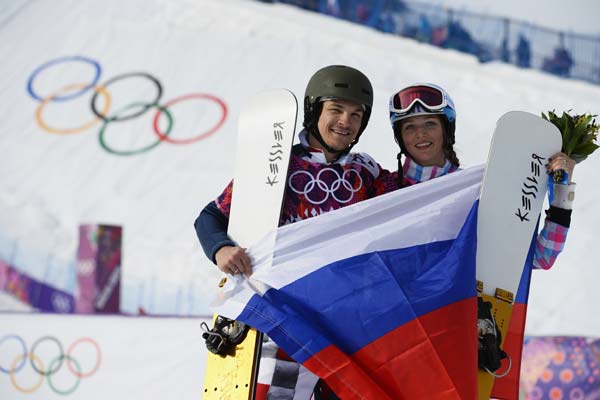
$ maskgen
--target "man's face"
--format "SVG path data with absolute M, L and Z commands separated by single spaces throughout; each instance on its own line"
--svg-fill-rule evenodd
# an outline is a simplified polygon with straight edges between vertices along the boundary
M 362 106 L 354 102 L 340 99 L 324 100 L 322 109 L 317 126 L 322 138 L 328 146 L 336 150 L 341 151 L 345 150 L 356 138 L 360 129 L 364 112 Z M 313 147 L 321 147 L 317 145 Z

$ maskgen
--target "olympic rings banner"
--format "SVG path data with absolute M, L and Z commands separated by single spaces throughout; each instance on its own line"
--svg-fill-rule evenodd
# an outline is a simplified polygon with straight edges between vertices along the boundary
M 77 278 L 78 286 L 75 298 L 75 312 L 80 313 L 111 313 L 116 314 L 120 313 L 121 251 L 122 227 L 91 224 L 79 226 L 79 246 L 77 252 Z
M 4 400 L 13 399 L 118 399 L 125 398 L 200 399 L 201 395 L 206 351 L 201 336 L 200 319 L 30 314 L 0 314 L 0 398 Z
M 73 295 L 65 292 L 33 278 L 0 259 L 0 290 L 4 291 L 15 297 L 24 303 L 30 305 L 36 309 L 43 312 L 72 313 L 75 308 Z
M 139 71 L 126 72 L 111 77 L 101 83 L 102 68 L 99 61 L 86 56 L 76 55 L 58 57 L 40 65 L 32 71 L 27 81 L 26 88 L 29 95 L 39 103 L 33 115 L 39 128 L 48 133 L 62 135 L 83 133 L 97 127 L 99 146 L 110 154 L 121 156 L 130 156 L 148 152 L 162 143 L 177 145 L 193 144 L 209 137 L 219 130 L 227 118 L 228 108 L 223 100 L 214 95 L 206 93 L 189 93 L 173 98 L 162 103 L 163 87 L 159 78 L 150 73 Z M 171 109 L 178 103 L 191 100 L 200 100 L 217 106 L 220 114 L 217 120 L 206 128 L 198 128 L 200 132 L 173 132 L 177 127 Z M 148 125 L 146 130 L 138 133 L 142 135 L 147 134 L 154 137 L 152 141 L 141 140 L 145 144 L 128 148 L 115 148 L 107 138 L 109 125 L 138 118 L 153 109 L 152 126 Z M 75 82 L 53 90 L 49 93 L 39 93 L 35 83 L 43 79 L 43 75 L 53 68 L 62 67 L 70 64 L 85 65 L 93 72 L 90 82 Z M 47 108 L 50 103 L 59 103 L 67 108 L 69 102 L 79 97 L 90 95 L 88 118 L 82 123 L 75 125 L 55 126 L 47 121 Z M 150 97 L 123 104 L 117 110 L 113 109 L 114 95 L 109 87 L 117 86 L 127 80 L 135 82 L 129 87 L 131 92 L 146 93 L 135 86 L 144 86 L 143 80 L 154 88 Z M 161 117 L 167 123 L 161 127 Z M 202 113 L 201 108 L 195 112 Z

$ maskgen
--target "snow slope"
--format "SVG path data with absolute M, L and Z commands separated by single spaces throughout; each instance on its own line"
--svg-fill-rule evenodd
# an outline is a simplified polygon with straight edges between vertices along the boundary
M 35 277 L 72 292 L 76 289 L 73 268 L 79 223 L 106 223 L 124 225 L 122 304 L 125 311 L 135 313 L 139 306 L 153 313 L 206 314 L 207 301 L 219 278 L 215 268 L 205 259 L 191 226 L 201 208 L 219 194 L 233 173 L 237 113 L 246 98 L 263 88 L 288 87 L 301 99 L 307 79 L 319 68 L 332 63 L 356 66 L 371 78 L 375 91 L 375 105 L 371 121 L 357 148 L 374 156 L 385 168 L 396 169 L 395 146 L 387 118 L 387 100 L 394 90 L 416 81 L 433 81 L 447 88 L 455 99 L 458 111 L 457 151 L 464 167 L 484 163 L 495 121 L 508 110 L 523 110 L 538 114 L 551 109 L 598 113 L 600 105 L 600 87 L 495 63 L 481 65 L 475 58 L 452 51 L 445 51 L 291 7 L 244 0 L 140 0 L 122 1 L 58 0 L 51 2 L 23 0 L 0 6 L 0 99 L 0 256 Z M 72 134 L 50 133 L 42 124 L 57 128 L 81 126 L 92 120 L 90 91 L 68 101 L 41 103 L 27 92 L 27 83 L 35 69 L 49 61 L 64 56 L 85 56 L 97 61 L 101 72 L 100 82 L 131 72 L 147 72 L 162 83 L 161 105 L 186 94 L 209 94 L 226 103 L 227 113 L 214 99 L 194 98 L 168 106 L 174 122 L 170 138 L 183 140 L 199 136 L 226 118 L 213 134 L 192 144 L 162 144 L 140 155 L 118 156 L 104 151 L 99 142 L 101 123 Z M 578 186 L 573 223 L 566 250 L 552 271 L 535 273 L 527 328 L 529 334 L 575 334 L 600 336 L 600 319 L 590 317 L 592 304 L 600 304 L 600 293 L 596 288 L 600 273 L 594 254 L 600 213 L 594 203 L 600 193 L 594 173 L 600 168 L 600 159 L 597 155 L 576 168 L 575 176 Z M 157 140 L 151 130 L 155 110 L 150 110 L 137 118 L 107 123 L 103 138 L 110 148 L 122 151 L 149 146 Z M 32 84 L 34 92 L 44 97 L 67 85 L 91 82 L 95 73 L 94 64 L 78 61 L 61 63 L 39 71 Z M 107 88 L 111 101 L 111 112 L 153 99 L 157 89 L 152 80 L 140 75 L 113 82 Z M 107 94 L 99 94 L 97 107 L 106 106 Z M 161 129 L 166 129 L 167 120 L 163 115 L 158 121 Z M 42 120 L 36 123 L 36 109 Z

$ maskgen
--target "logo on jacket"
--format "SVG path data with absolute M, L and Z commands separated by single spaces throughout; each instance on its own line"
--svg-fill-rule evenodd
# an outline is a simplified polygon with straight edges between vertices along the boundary
M 341 176 L 335 169 L 329 168 L 324 168 L 317 173 L 316 178 L 310 171 L 297 171 L 291 174 L 288 181 L 290 187 L 295 193 L 303 195 L 312 205 L 319 205 L 324 203 L 331 197 L 339 203 L 346 204 L 352 200 L 356 192 L 360 191 L 363 185 L 363 181 L 359 173 L 354 169 L 345 170 Z M 351 179 L 353 174 L 356 176 L 354 185 Z

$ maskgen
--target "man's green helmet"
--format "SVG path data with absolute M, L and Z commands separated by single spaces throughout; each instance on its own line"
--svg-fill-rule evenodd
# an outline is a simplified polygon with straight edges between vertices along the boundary
M 363 73 L 352 67 L 340 65 L 331 65 L 318 70 L 311 78 L 308 83 L 306 88 L 304 100 L 304 125 L 307 129 L 309 133 L 314 135 L 329 150 L 327 146 L 323 141 L 317 127 L 317 123 L 322 109 L 322 101 L 335 98 L 352 101 L 365 107 L 362 123 L 358 135 L 352 145 L 344 151 L 349 151 L 352 146 L 357 143 L 360 136 L 366 127 L 370 116 L 373 103 L 373 89 L 369 80 Z

